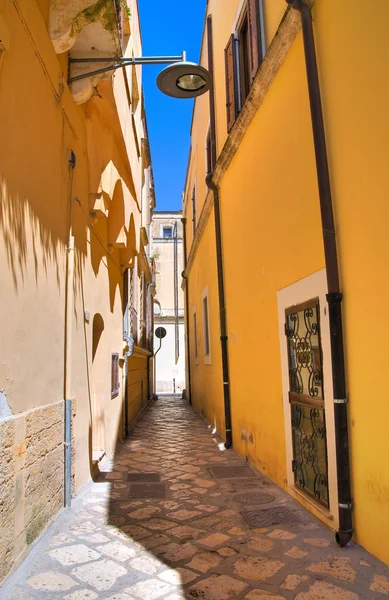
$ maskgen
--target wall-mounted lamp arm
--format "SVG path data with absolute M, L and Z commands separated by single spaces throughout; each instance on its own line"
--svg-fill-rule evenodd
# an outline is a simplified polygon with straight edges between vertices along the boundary
M 109 66 L 76 76 L 68 78 L 68 83 L 70 84 L 76 81 L 109 71 L 128 66 L 144 65 L 149 64 L 173 64 L 186 61 L 186 53 L 184 50 L 180 56 L 161 56 L 139 57 L 127 57 L 79 58 L 70 58 L 69 61 L 70 65 L 80 63 L 108 63 L 106 62 L 116 63 Z

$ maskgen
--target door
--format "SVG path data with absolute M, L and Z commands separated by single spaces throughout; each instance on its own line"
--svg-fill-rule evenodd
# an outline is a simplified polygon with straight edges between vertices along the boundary
M 308 302 L 288 308 L 286 314 L 285 333 L 287 337 L 289 372 L 289 399 L 291 410 L 291 423 L 293 450 L 293 469 L 295 486 L 309 496 L 327 507 L 329 506 L 328 474 L 327 465 L 327 447 L 324 402 L 324 393 L 322 369 L 322 354 L 320 332 L 320 312 L 318 299 L 314 299 Z

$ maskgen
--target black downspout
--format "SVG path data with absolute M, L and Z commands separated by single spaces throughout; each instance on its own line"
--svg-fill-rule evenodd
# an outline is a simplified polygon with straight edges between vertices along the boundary
M 212 16 L 207 16 L 207 23 L 208 55 L 208 68 L 212 82 L 209 93 L 210 109 L 210 124 L 211 158 L 210 162 L 212 171 L 206 175 L 206 185 L 213 193 L 215 225 L 216 249 L 217 271 L 219 306 L 220 332 L 223 385 L 226 433 L 225 448 L 230 448 L 233 442 L 232 437 L 232 427 L 230 393 L 229 366 L 228 357 L 228 341 L 226 319 L 225 293 L 221 231 L 220 206 L 219 188 L 214 183 L 212 179 L 214 167 L 216 163 L 216 132 L 215 109 L 215 102 L 213 82 L 214 78 L 213 53 Z
M 351 539 L 353 531 L 348 428 L 348 418 L 341 307 L 342 295 L 340 291 L 336 239 L 331 192 L 323 116 L 311 10 L 303 0 L 287 0 L 285 1 L 300 12 L 301 18 L 307 77 L 316 162 L 322 224 L 328 290 L 327 299 L 329 310 L 329 317 L 334 406 L 338 494 L 339 530 L 336 534 L 336 541 L 341 546 L 345 546 Z
M 191 376 L 190 353 L 190 339 L 189 335 L 190 331 L 189 322 L 190 317 L 189 314 L 189 291 L 188 287 L 189 283 L 186 273 L 187 261 L 187 249 L 186 226 L 186 219 L 184 216 L 181 220 L 183 227 L 183 243 L 184 265 L 184 270 L 182 274 L 183 279 L 185 279 L 185 303 L 186 325 L 186 352 L 187 356 L 186 361 L 187 361 L 188 389 L 188 394 L 189 404 L 192 405 L 191 384 Z

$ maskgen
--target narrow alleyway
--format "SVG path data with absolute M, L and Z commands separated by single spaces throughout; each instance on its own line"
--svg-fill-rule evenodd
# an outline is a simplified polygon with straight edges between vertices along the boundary
M 90 485 L 74 502 L 70 512 L 63 512 L 0 591 L 0 597 L 9 600 L 51 599 L 78 600 L 108 599 L 113 600 L 180 600 L 186 598 L 208 600 L 226 600 L 233 598 L 256 600 L 275 600 L 286 599 L 309 600 L 329 598 L 337 600 L 376 599 L 389 596 L 389 569 L 358 546 L 341 549 L 336 546 L 333 535 L 268 480 L 254 472 L 232 450 L 226 451 L 217 436 L 182 400 L 165 397 L 152 404 L 124 445 L 119 450 L 113 465 L 107 465 L 98 482 Z M 286 519 L 287 524 L 265 525 L 278 517 Z

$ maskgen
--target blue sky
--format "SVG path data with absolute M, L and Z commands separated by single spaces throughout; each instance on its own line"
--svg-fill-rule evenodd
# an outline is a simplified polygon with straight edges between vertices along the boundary
M 163 66 L 145 66 L 143 70 L 143 83 L 156 192 L 157 210 L 179 210 L 181 206 L 181 195 L 184 185 L 190 141 L 190 128 L 193 100 L 183 100 L 167 97 L 159 91 L 156 85 L 156 78 Z M 139 0 L 143 50 L 143 55 L 180 55 L 183 49 L 187 51 L 187 60 L 198 62 L 204 20 L 206 0 Z

